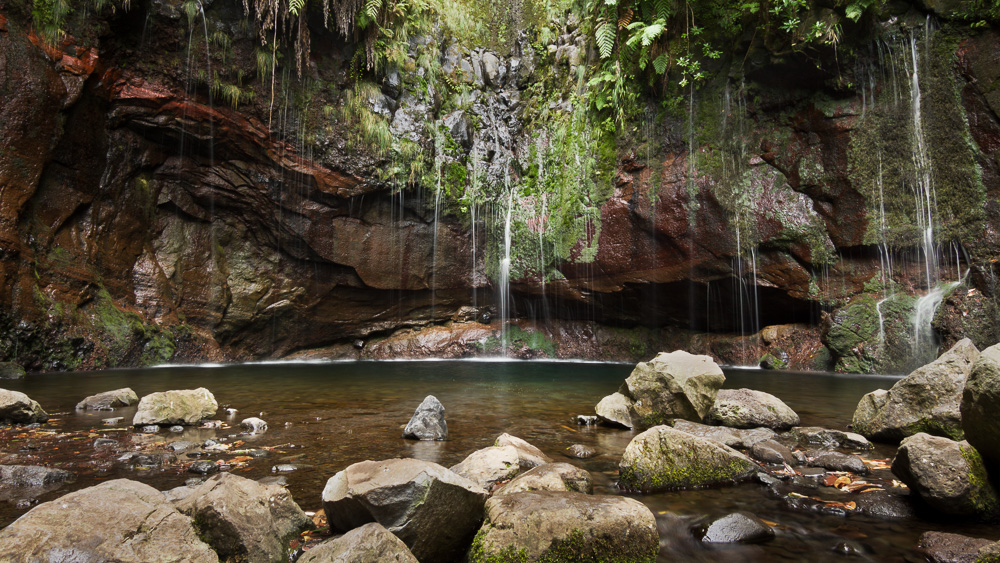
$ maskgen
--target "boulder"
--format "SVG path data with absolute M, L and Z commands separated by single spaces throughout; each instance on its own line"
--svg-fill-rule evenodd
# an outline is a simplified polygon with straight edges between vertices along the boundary
M 501 447 L 507 446 L 514 447 L 518 453 L 518 462 L 522 469 L 530 469 L 537 466 L 552 462 L 552 459 L 535 446 L 520 438 L 503 432 L 495 441 L 494 446 Z
M 12 563 L 46 561 L 105 561 L 145 563 L 210 563 L 219 561 L 216 553 L 200 539 L 191 519 L 177 511 L 161 492 L 145 484 L 125 479 L 117 479 L 71 493 L 37 506 L 0 532 L 0 553 L 7 554 L 5 560 Z
M 792 465 L 796 465 L 796 459 L 790 450 L 782 444 L 773 440 L 765 440 L 754 444 L 750 449 L 750 456 L 755 459 L 762 462 L 771 464 L 780 465 L 785 464 Z
M 344 532 L 369 522 L 378 522 L 402 540 L 419 560 L 425 562 L 450 560 L 459 557 L 468 545 L 482 516 L 487 492 L 473 482 L 437 464 L 414 459 L 394 459 L 383 461 L 367 461 L 356 463 L 341 471 L 328 480 L 322 494 L 323 506 L 332 531 Z
M 989 482 L 981 456 L 967 441 L 957 442 L 947 438 L 923 433 L 919 433 L 903 440 L 892 463 L 892 472 L 935 509 L 946 514 L 988 517 L 996 515 L 1000 504 L 995 490 Z
M 801 423 L 799 416 L 781 400 L 771 394 L 750 389 L 723 389 L 718 391 L 715 402 L 706 417 L 706 421 L 715 425 L 738 428 L 754 428 L 763 427 L 780 430 L 786 430 Z
M 517 449 L 511 446 L 490 447 L 475 451 L 458 464 L 452 466 L 450 470 L 468 479 L 482 488 L 489 491 L 498 484 L 512 479 L 522 471 L 519 460 Z
M 745 512 L 735 512 L 717 519 L 708 524 L 703 531 L 702 541 L 706 543 L 757 543 L 772 540 L 775 536 L 775 532 L 771 527 L 755 515 Z
M 656 426 L 636 436 L 627 446 L 620 463 L 619 485 L 625 489 L 646 492 L 727 484 L 742 481 L 754 475 L 758 466 L 744 455 L 729 447 L 714 441 L 694 436 L 667 426 Z
M 772 440 L 776 437 L 776 433 L 768 428 L 742 429 L 706 425 L 684 420 L 677 420 L 673 427 L 678 430 L 700 437 L 716 441 L 733 448 L 748 450 L 756 443 L 768 440 Z
M 927 561 L 931 563 L 978 563 L 980 550 L 992 546 L 995 542 L 987 539 L 970 537 L 958 534 L 931 531 L 921 535 L 918 542 L 917 551 Z
M 963 392 L 960 409 L 965 437 L 981 454 L 986 461 L 992 466 L 1000 467 L 1000 419 L 997 415 L 1000 411 L 1000 343 L 986 349 L 974 364 Z
M 218 473 L 175 502 L 176 509 L 197 521 L 200 538 L 211 546 L 222 559 L 228 561 L 244 561 L 248 563 L 279 563 L 287 560 L 286 548 L 289 540 L 312 523 L 283 487 L 263 485 L 252 480 L 228 473 Z
M 313 547 L 298 559 L 296 563 L 328 563 L 332 562 L 353 563 L 414 563 L 418 562 L 403 542 L 379 524 L 372 522 L 350 531 L 342 536 L 327 540 Z
M 24 379 L 26 375 L 24 368 L 19 364 L 12 362 L 0 362 L 0 379 Z
M 541 465 L 520 474 L 496 492 L 494 496 L 526 491 L 571 491 L 589 494 L 593 493 L 593 481 L 589 472 L 568 463 L 560 462 Z
M 133 419 L 133 426 L 156 425 L 193 425 L 214 415 L 218 409 L 218 404 L 212 393 L 203 387 L 192 390 L 176 390 L 153 393 L 145 396 L 140 400 L 138 409 Z
M 961 439 L 964 435 L 960 407 L 965 386 L 973 366 L 980 354 L 974 344 L 967 338 L 960 341 L 934 361 L 915 370 L 899 381 L 888 391 L 877 390 L 862 398 L 853 417 L 852 429 L 868 438 L 879 441 L 896 442 L 908 436 L 921 432 Z
M 417 408 L 404 430 L 403 437 L 420 440 L 447 440 L 448 430 L 445 415 L 445 409 L 438 399 L 432 395 L 428 395 Z
M 838 447 L 856 450 L 870 450 L 875 447 L 863 436 L 856 433 L 818 427 L 795 427 L 790 432 L 790 437 L 803 442 L 821 445 L 830 448 Z
M 11 465 L 0 465 L 0 487 L 40 487 L 69 482 L 75 479 L 74 474 L 64 470 L 53 468 L 37 466 Z
M 655 517 L 649 509 L 639 501 L 621 496 L 589 495 L 572 492 L 542 491 L 524 491 L 492 498 L 486 504 L 486 518 L 474 541 L 468 557 L 470 563 L 514 560 L 526 563 L 541 561 L 591 561 L 654 562 L 659 549 L 659 540 Z
M 76 410 L 96 410 L 103 411 L 112 410 L 119 407 L 124 407 L 133 405 L 139 402 L 137 394 L 130 388 L 123 388 L 97 394 L 86 398 L 79 402 L 76 406 Z
M 839 452 L 821 452 L 809 461 L 809 465 L 815 467 L 820 467 L 832 471 L 848 471 L 860 475 L 865 475 L 869 473 L 869 469 L 860 457 Z
M 632 420 L 630 415 L 631 401 L 620 392 L 616 392 L 603 398 L 595 407 L 596 416 L 604 423 L 613 426 L 620 426 L 628 428 L 633 428 Z
M 49 417 L 37 402 L 31 399 L 25 394 L 20 392 L 0 389 L 0 423 L 11 424 L 28 424 L 47 421 Z
M 650 362 L 640 362 L 621 386 L 618 392 L 631 400 L 630 417 L 634 427 L 650 427 L 657 424 L 663 424 L 678 418 L 699 422 L 706 416 L 714 403 L 718 392 L 725 380 L 722 370 L 709 356 L 691 354 L 684 351 L 677 351 L 670 353 L 660 353 Z

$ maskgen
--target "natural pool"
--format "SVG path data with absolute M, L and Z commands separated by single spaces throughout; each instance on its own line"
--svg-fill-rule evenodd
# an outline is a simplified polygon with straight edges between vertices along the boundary
M 300 364 L 280 363 L 41 374 L 2 384 L 6 388 L 25 392 L 40 403 L 54 418 L 41 429 L 74 434 L 62 442 L 33 443 L 33 437 L 6 433 L 0 454 L 16 454 L 22 463 L 54 463 L 79 474 L 76 482 L 39 498 L 43 501 L 109 478 L 128 477 L 146 482 L 162 490 L 177 486 L 193 476 L 174 466 L 137 471 L 121 463 L 94 463 L 93 434 L 114 437 L 126 448 L 155 442 L 198 441 L 239 433 L 238 420 L 258 415 L 270 424 L 263 435 L 238 437 L 254 448 L 279 446 L 270 455 L 248 461 L 237 473 L 254 479 L 270 475 L 275 464 L 296 464 L 298 469 L 286 474 L 290 491 L 305 510 L 318 510 L 323 484 L 337 471 L 360 460 L 413 457 L 451 466 L 475 450 L 489 446 L 502 431 L 524 438 L 558 461 L 570 461 L 593 473 L 596 494 L 620 494 L 615 485 L 618 460 L 635 431 L 579 426 L 572 421 L 576 414 L 592 414 L 597 400 L 616 390 L 633 366 L 624 364 L 482 361 L 401 361 Z M 757 482 L 734 487 L 636 496 L 657 514 L 661 538 L 661 561 L 817 561 L 845 559 L 834 548 L 846 541 L 860 550 L 851 559 L 878 561 L 920 560 L 913 550 L 922 531 L 939 530 L 997 539 L 996 527 L 931 520 L 933 515 L 901 521 L 885 521 L 854 514 L 843 516 L 791 511 Z M 141 395 L 156 391 L 207 386 L 222 405 L 239 410 L 232 418 L 221 408 L 218 417 L 233 426 L 228 429 L 189 429 L 182 433 L 134 434 L 102 425 L 101 419 L 120 415 L 129 423 L 135 407 L 112 412 L 76 413 L 73 405 L 90 394 L 127 386 Z M 845 429 L 861 396 L 874 389 L 891 387 L 896 378 L 728 369 L 727 388 L 749 387 L 774 394 L 800 414 L 803 424 Z M 688 531 L 703 516 L 719 516 L 735 510 L 747 510 L 776 525 L 777 539 L 762 545 L 703 547 Z M 446 406 L 450 437 L 445 442 L 417 442 L 401 439 L 401 431 L 417 406 L 426 395 L 433 394 Z M 561 452 L 575 442 L 596 448 L 602 455 L 586 460 L 568 459 Z M 5 525 L 25 511 L 9 503 L 0 503 L 0 524 Z M 880 447 L 871 457 L 891 458 L 894 449 Z M 233 457 L 222 454 L 208 459 Z

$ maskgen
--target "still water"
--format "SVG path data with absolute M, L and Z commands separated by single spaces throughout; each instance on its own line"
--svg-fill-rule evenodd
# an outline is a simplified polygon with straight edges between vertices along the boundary
M 232 437 L 252 448 L 275 447 L 274 452 L 239 469 L 239 474 L 253 479 L 268 476 L 277 464 L 294 464 L 298 469 L 286 474 L 291 493 L 305 510 L 319 510 L 321 489 L 330 476 L 354 462 L 409 456 L 451 466 L 475 450 L 489 446 L 503 431 L 528 440 L 557 461 L 569 461 L 593 473 L 596 494 L 620 494 L 614 485 L 619 457 L 635 433 L 627 430 L 578 426 L 572 421 L 576 414 L 592 414 L 595 403 L 616 390 L 633 367 L 625 364 L 475 361 L 404 361 L 306 364 L 277 363 L 38 374 L 21 381 L 4 382 L 5 388 L 26 392 L 54 417 L 44 428 L 68 432 L 89 431 L 90 436 L 55 452 L 28 452 L 40 461 L 64 467 L 80 474 L 76 482 L 39 498 L 43 501 L 109 478 L 128 477 L 146 482 L 162 490 L 182 484 L 193 475 L 172 467 L 138 471 L 117 463 L 93 464 L 92 435 L 112 436 L 123 443 L 123 451 L 151 441 L 202 440 L 236 435 L 241 419 L 256 415 L 268 422 L 269 430 L 262 435 Z M 828 560 L 919 561 L 913 551 L 920 533 L 929 530 L 951 531 L 995 539 L 999 534 L 995 528 L 923 520 L 887 522 L 856 515 L 846 517 L 789 511 L 760 484 L 750 483 L 735 487 L 636 496 L 657 514 L 662 539 L 661 561 L 824 561 Z M 135 407 L 93 414 L 73 412 L 74 405 L 87 395 L 128 386 L 140 396 L 156 391 L 208 387 L 222 406 L 238 409 L 233 417 L 221 408 L 218 417 L 231 425 L 227 430 L 189 429 L 182 433 L 134 434 L 102 426 L 101 419 L 120 415 L 130 422 Z M 726 388 L 750 387 L 777 395 L 799 414 L 803 424 L 845 429 L 860 398 L 871 390 L 892 386 L 894 378 L 727 369 Z M 718 516 L 737 510 L 748 510 L 777 525 L 777 539 L 763 545 L 709 548 L 695 541 L 688 530 L 706 516 Z M 401 439 L 402 430 L 419 402 L 431 393 L 445 405 L 450 437 L 445 442 L 417 442 Z M 577 442 L 597 449 L 602 454 L 587 460 L 568 459 L 561 452 Z M 5 525 L 25 511 L 2 502 L 0 525 Z M 0 454 L 24 454 L 24 443 L 0 443 Z M 860 552 L 848 557 L 833 550 L 847 539 Z M 873 456 L 891 457 L 893 450 L 879 449 Z

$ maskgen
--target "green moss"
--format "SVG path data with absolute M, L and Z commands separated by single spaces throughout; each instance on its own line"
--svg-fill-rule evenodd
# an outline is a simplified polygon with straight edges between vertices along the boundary
M 651 547 L 643 547 L 640 542 L 625 543 L 604 537 L 590 537 L 581 530 L 576 529 L 565 539 L 553 541 L 549 549 L 539 555 L 534 561 L 541 563 L 651 563 L 656 561 L 659 546 L 654 543 Z M 529 560 L 527 549 L 507 546 L 495 550 L 486 548 L 485 539 L 491 527 L 488 523 L 484 525 L 475 536 L 468 558 L 470 563 L 525 563 Z
M 990 482 L 982 457 L 974 447 L 960 447 L 961 454 L 968 467 L 967 477 L 970 488 L 970 499 L 977 513 L 982 516 L 995 517 L 1000 511 L 1000 503 L 995 490 Z

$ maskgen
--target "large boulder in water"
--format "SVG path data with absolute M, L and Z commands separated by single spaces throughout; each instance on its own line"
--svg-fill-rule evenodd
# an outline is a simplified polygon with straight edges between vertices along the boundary
M 990 483 L 980 454 L 966 441 L 959 442 L 943 437 L 919 433 L 903 440 L 892 463 L 892 472 L 912 490 L 916 492 L 931 506 L 941 512 L 948 514 L 987 517 L 995 516 L 1000 508 L 996 491 Z
M 786 430 L 800 423 L 800 418 L 794 411 L 778 398 L 765 392 L 749 389 L 723 389 L 718 391 L 716 399 L 706 418 L 710 424 L 745 429 L 763 427 L 780 430 Z
M 279 563 L 287 560 L 286 548 L 289 540 L 311 525 L 311 521 L 294 501 L 286 489 L 278 485 L 264 485 L 252 480 L 228 473 L 219 473 L 187 492 L 175 505 L 178 510 L 194 519 L 198 524 L 200 537 L 211 546 L 224 561 L 243 561 L 249 563 Z
M 921 432 L 959 439 L 963 437 L 962 419 L 959 406 L 973 363 L 981 356 L 974 344 L 967 338 L 960 341 L 936 360 L 915 370 L 910 374 L 896 383 L 888 392 L 877 390 L 863 397 L 853 417 L 852 427 L 857 432 L 872 440 L 894 442 Z
M 297 563 L 328 563 L 332 562 L 355 563 L 417 563 L 418 561 L 408 549 L 404 543 L 378 523 L 372 522 L 350 531 L 342 536 L 329 539 L 311 548 L 297 560 Z
M 450 470 L 469 479 L 486 490 L 490 490 L 498 484 L 510 480 L 523 471 L 552 461 L 549 457 L 534 446 L 520 438 L 505 433 L 497 438 L 494 446 L 478 450 L 469 455 L 461 462 L 451 467 Z
M 0 362 L 0 379 L 10 379 L 14 380 L 19 379 L 24 379 L 26 375 L 24 368 L 19 364 L 11 362 Z
M 739 452 L 718 442 L 694 436 L 667 426 L 656 426 L 636 436 L 627 446 L 620 463 L 619 485 L 626 489 L 647 492 L 728 484 L 744 480 L 754 475 L 758 468 L 757 464 Z
M 541 465 L 522 473 L 498 490 L 494 496 L 509 494 L 525 491 L 571 491 L 589 494 L 593 492 L 593 480 L 589 472 L 568 463 L 560 462 Z
M 595 496 L 572 492 L 540 491 L 526 491 L 491 498 L 486 504 L 486 518 L 467 556 L 470 563 L 513 560 L 529 563 L 539 561 L 591 561 L 654 562 L 659 549 L 659 540 L 655 517 L 649 509 L 639 501 L 625 497 L 605 495 Z
M 420 404 L 404 429 L 403 437 L 418 440 L 447 440 L 448 430 L 445 415 L 445 409 L 438 399 L 432 395 L 428 395 Z
M 137 394 L 130 388 L 123 388 L 101 393 L 85 398 L 76 405 L 76 410 L 97 410 L 101 411 L 112 410 L 116 408 L 130 406 L 140 402 Z
M 424 562 L 453 560 L 458 557 L 468 545 L 482 516 L 487 493 L 473 482 L 437 464 L 414 459 L 393 459 L 384 461 L 366 461 L 353 464 L 328 480 L 322 494 L 323 506 L 332 531 L 344 532 L 372 521 L 378 522 L 402 540 L 419 560 Z
M 200 539 L 191 519 L 177 511 L 162 493 L 146 484 L 124 479 L 118 479 L 71 493 L 36 507 L 0 532 L 0 553 L 6 554 L 3 560 L 13 563 L 47 561 L 111 561 L 125 563 L 210 563 L 219 561 L 216 553 Z
M 689 354 L 683 350 L 669 353 L 660 353 L 650 362 L 640 362 L 618 390 L 618 394 L 622 395 L 628 412 L 628 418 L 615 414 L 614 422 L 635 428 L 646 428 L 659 424 L 671 423 L 675 418 L 701 422 L 714 404 L 718 391 L 726 380 L 722 370 L 709 356 Z M 598 415 L 609 421 L 608 414 L 601 414 L 609 408 L 598 409 Z
M 966 438 L 980 453 L 991 467 L 1000 467 L 1000 402 L 1000 343 L 985 349 L 973 366 L 962 396 L 961 407 L 962 423 Z
M 219 405 L 212 393 L 204 387 L 192 390 L 176 390 L 153 393 L 142 397 L 133 420 L 133 426 L 154 425 L 193 425 L 216 414 Z
M 25 394 L 20 392 L 0 389 L 0 423 L 13 424 L 28 424 L 47 421 L 49 417 L 37 402 L 31 399 Z
M 620 392 L 616 392 L 601 399 L 595 408 L 595 413 L 602 422 L 614 426 L 621 426 L 632 429 L 633 425 L 630 412 L 632 405 L 632 401 Z

